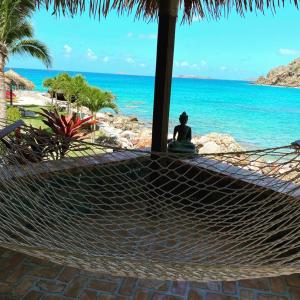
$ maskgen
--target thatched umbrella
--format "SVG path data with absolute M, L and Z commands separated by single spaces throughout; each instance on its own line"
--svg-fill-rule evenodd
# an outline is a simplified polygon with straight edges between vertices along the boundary
M 183 10 L 183 21 L 191 22 L 194 17 L 206 18 L 205 17 L 217 18 L 223 15 L 227 15 L 231 9 L 235 9 L 237 13 L 243 16 L 245 12 L 256 10 L 263 11 L 268 8 L 274 12 L 276 6 L 284 5 L 284 0 L 36 0 L 38 4 L 45 3 L 48 10 L 53 3 L 54 13 L 59 13 L 75 15 L 77 13 L 89 10 L 90 14 L 94 16 L 107 15 L 110 10 L 116 10 L 121 13 L 129 13 L 136 9 L 136 17 L 155 18 L 159 18 L 157 50 L 156 73 L 152 136 L 152 151 L 166 151 L 167 147 L 167 142 L 169 115 L 172 74 L 176 23 L 179 7 Z M 298 6 L 298 0 L 289 0 L 297 6 Z
M 5 73 L 5 81 L 8 86 L 10 86 L 13 80 L 15 87 L 16 85 L 16 89 L 20 89 L 33 90 L 35 86 L 34 83 L 27 79 L 22 76 L 11 69 L 6 72 Z

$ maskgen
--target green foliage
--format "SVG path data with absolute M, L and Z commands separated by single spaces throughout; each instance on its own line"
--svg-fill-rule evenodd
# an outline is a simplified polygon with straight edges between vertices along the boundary
M 112 93 L 93 87 L 88 86 L 86 88 L 81 96 L 81 101 L 82 105 L 86 107 L 94 114 L 100 110 L 104 108 L 108 108 L 112 109 L 117 112 L 118 110 L 117 106 L 114 102 L 115 97 Z
M 76 107 L 85 106 L 94 114 L 98 111 L 104 108 L 110 108 L 117 112 L 118 108 L 114 102 L 115 96 L 111 93 L 100 89 L 95 87 L 90 86 L 82 75 L 77 75 L 72 77 L 67 73 L 62 73 L 52 78 L 48 78 L 43 82 L 43 86 L 47 88 L 52 92 L 58 92 L 63 93 L 66 99 L 70 103 L 75 103 Z
M 71 78 L 68 82 L 65 83 L 65 90 L 64 90 L 66 97 L 70 103 L 73 99 L 79 106 L 80 104 L 80 99 L 83 92 L 84 92 L 88 85 L 85 79 L 80 75 L 76 75 L 76 76 Z
M 0 37 L 1 51 L 0 55 L 4 62 L 6 62 L 11 54 L 27 54 L 40 60 L 48 67 L 51 65 L 51 58 L 47 46 L 41 42 L 34 39 L 34 32 L 32 24 L 29 19 L 33 14 L 35 10 L 35 0 L 0 0 Z
M 2 139 L 2 141 L 5 146 L 6 153 L 6 157 L 7 161 L 11 164 L 25 164 L 29 162 L 39 162 L 47 158 L 55 159 L 55 152 L 57 147 L 57 143 L 47 131 L 40 128 L 35 128 L 30 126 L 25 132 L 20 131 L 22 130 L 17 129 L 14 134 L 7 139 Z
M 67 73 L 62 73 L 57 76 L 52 78 L 48 78 L 44 80 L 43 85 L 44 87 L 48 88 L 50 92 L 59 92 L 64 94 L 64 96 L 69 103 L 76 102 L 76 105 L 80 105 L 80 101 L 79 100 L 81 95 L 88 85 L 88 84 L 82 75 L 77 75 L 73 77 L 72 77 Z
M 14 122 L 21 119 L 21 115 L 20 111 L 18 107 L 8 107 L 7 110 L 7 118 L 10 122 Z
M 56 78 L 55 77 L 53 78 L 48 78 L 43 81 L 43 85 L 46 89 L 47 87 L 50 92 L 54 92 L 55 90 L 54 91 L 55 82 Z

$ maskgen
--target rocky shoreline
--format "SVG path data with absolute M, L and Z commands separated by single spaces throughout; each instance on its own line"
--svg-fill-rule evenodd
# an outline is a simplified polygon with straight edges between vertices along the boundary
M 244 151 L 251 150 L 237 142 L 231 135 L 213 132 L 205 135 L 194 135 L 192 141 L 196 146 L 196 153 L 200 155 L 207 155 L 206 157 L 221 163 L 225 163 L 254 173 L 278 178 L 285 181 L 291 181 L 297 184 L 300 184 L 297 171 L 298 165 L 298 161 L 291 160 L 289 163 L 278 163 L 275 152 L 275 160 L 270 157 L 270 152 L 258 152 L 259 154 L 252 153 L 250 154 Z M 109 147 L 113 147 L 131 150 L 138 149 L 143 149 L 150 150 L 151 146 L 152 132 L 151 122 L 142 122 L 135 116 L 127 116 L 120 114 L 113 114 L 106 112 L 105 113 L 99 112 L 97 115 L 97 126 L 96 143 Z M 83 118 L 89 115 L 88 109 L 83 109 Z M 170 134 L 169 139 L 173 138 Z M 46 96 L 45 102 L 48 100 Z
M 298 172 L 294 170 L 298 167 L 298 161 L 287 163 L 278 163 L 278 156 L 274 159 L 270 157 L 270 152 L 265 153 L 261 152 L 250 154 L 244 151 L 250 150 L 240 145 L 230 134 L 214 133 L 210 133 L 203 136 L 195 135 L 191 141 L 196 145 L 197 154 L 210 154 L 206 157 L 222 162 L 259 174 L 278 178 L 285 181 L 291 181 L 300 185 L 300 179 L 298 179 Z M 149 150 L 151 146 L 151 124 L 139 121 L 137 117 L 133 116 L 115 115 L 108 113 L 98 113 L 97 117 L 99 124 L 99 130 L 103 134 L 95 141 L 108 146 L 114 146 L 119 148 L 132 150 L 137 149 L 145 149 Z
M 152 131 L 151 123 L 142 121 L 135 116 L 127 116 L 120 114 L 104 113 L 98 112 L 96 117 L 98 122 L 98 130 L 100 134 L 96 141 L 100 143 L 111 145 L 122 148 L 129 149 L 143 149 L 151 147 Z M 227 134 L 215 133 L 211 133 L 203 136 L 195 135 L 194 134 L 192 142 L 196 145 L 197 153 L 202 154 L 211 153 L 240 152 L 246 150 L 231 136 Z M 49 94 L 36 91 L 17 91 L 17 105 L 39 105 L 43 106 L 51 104 L 51 99 Z M 90 115 L 90 114 L 87 108 L 83 108 L 82 113 L 86 116 Z M 64 106 L 67 104 L 63 101 L 59 101 L 60 105 Z M 169 135 L 169 139 L 171 139 L 173 135 Z
M 97 140 L 97 142 L 111 144 L 117 147 L 129 149 L 139 149 L 148 148 L 151 146 L 152 132 L 151 124 L 140 121 L 136 116 L 125 116 L 119 114 L 115 115 L 108 113 L 98 113 L 97 116 L 98 124 L 98 128 L 101 133 L 103 133 Z M 227 134 L 211 133 L 202 136 L 196 135 L 193 138 L 192 142 L 196 145 L 197 153 L 200 154 L 214 153 L 235 152 L 241 152 L 247 150 L 239 144 L 233 137 Z M 173 135 L 169 135 L 169 139 L 171 139 Z
M 262 76 L 258 78 L 255 84 L 260 85 L 274 86 L 287 87 L 292 87 L 299 88 L 300 86 L 300 57 L 289 64 L 285 66 L 281 66 L 274 68 L 268 73 L 266 77 Z
M 298 174 L 295 170 L 298 166 L 298 162 L 293 162 L 281 164 L 270 158 L 270 153 L 264 154 L 260 153 L 259 157 L 255 157 L 255 153 L 250 155 L 244 152 L 250 149 L 240 144 L 229 134 L 215 133 L 210 133 L 205 135 L 194 135 L 192 141 L 196 146 L 197 154 L 209 154 L 207 157 L 250 171 L 263 175 L 274 177 L 278 177 L 282 180 L 289 180 L 300 185 L 300 179 L 298 179 Z M 145 149 L 150 150 L 151 145 L 152 133 L 151 123 L 144 122 L 140 120 L 135 116 L 126 116 L 121 114 L 101 113 L 97 113 L 98 129 L 96 142 L 111 147 L 133 150 L 136 149 Z M 46 94 L 42 94 L 37 92 L 31 92 L 35 96 L 34 100 L 39 99 L 43 102 L 39 105 L 45 105 L 49 103 L 49 99 Z M 33 104 L 30 95 L 25 94 L 20 97 L 19 101 L 28 104 Z M 85 116 L 89 115 L 88 109 L 82 109 Z M 169 139 L 173 138 L 170 134 Z

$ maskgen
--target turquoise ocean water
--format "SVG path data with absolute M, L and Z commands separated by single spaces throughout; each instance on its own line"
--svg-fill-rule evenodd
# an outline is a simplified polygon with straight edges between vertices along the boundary
M 174 78 L 173 82 L 170 117 L 170 132 L 176 123 L 181 112 L 186 111 L 189 115 L 189 124 L 193 129 L 193 134 L 205 134 L 211 132 L 227 133 L 232 135 L 240 142 L 258 147 L 264 147 L 285 145 L 300 138 L 300 89 L 257 86 L 245 81 L 207 80 Z M 90 73 L 81 72 L 90 84 L 109 90 L 117 96 L 117 103 L 122 113 L 137 116 L 141 119 L 151 122 L 153 106 L 154 77 Z M 19 73 L 34 82 L 37 90 L 43 90 L 42 83 L 44 78 L 54 76 L 62 71 L 53 71 L 22 69 L 14 69 Z M 80 72 L 68 72 L 72 75 L 78 74 Z

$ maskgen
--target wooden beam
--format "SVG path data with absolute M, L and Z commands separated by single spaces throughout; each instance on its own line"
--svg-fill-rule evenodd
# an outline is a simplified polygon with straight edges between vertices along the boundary
M 16 129 L 21 127 L 25 125 L 24 121 L 23 120 L 19 120 L 15 122 L 14 123 L 4 127 L 5 128 L 0 129 L 0 139 L 1 139 L 15 131 Z
M 159 4 L 159 17 L 158 34 L 157 49 L 156 72 L 155 82 L 154 105 L 153 115 L 152 136 L 152 151 L 157 152 L 166 152 L 167 150 L 168 127 L 172 77 L 174 54 L 175 38 L 175 34 L 177 17 L 179 0 L 161 0 Z

